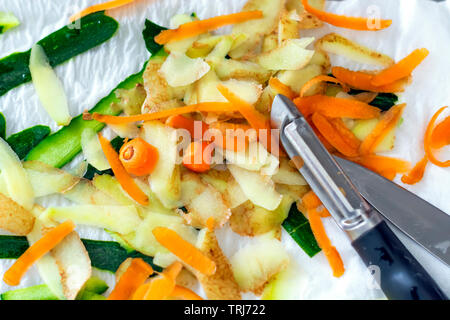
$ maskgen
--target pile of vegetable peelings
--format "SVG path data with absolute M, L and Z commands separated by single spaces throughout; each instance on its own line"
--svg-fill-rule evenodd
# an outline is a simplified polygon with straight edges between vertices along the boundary
M 347 17 L 326 12 L 324 0 L 249 0 L 241 12 L 202 20 L 194 14 L 173 16 L 170 30 L 147 21 L 142 35 L 151 56 L 140 73 L 130 76 L 92 109 L 71 119 L 64 89 L 52 68 L 112 38 L 119 24 L 103 12 L 133 1 L 112 1 L 86 9 L 72 18 L 80 20 L 80 29 L 75 31 L 69 25 L 40 40 L 30 51 L 13 54 L 0 60 L 0 96 L 27 81 L 32 81 L 43 108 L 62 129 L 52 134 L 47 126 L 33 127 L 5 138 L 5 117 L 0 118 L 0 227 L 15 235 L 0 237 L 0 258 L 17 259 L 2 277 L 6 284 L 16 287 L 32 265 L 36 264 L 44 284 L 3 293 L 2 299 L 47 299 L 116 300 L 201 299 L 192 289 L 192 284 L 200 283 L 208 299 L 240 299 L 244 291 L 272 299 L 288 279 L 282 275 L 291 262 L 280 241 L 282 227 L 311 258 L 322 250 L 335 277 L 343 276 L 345 262 L 326 234 L 322 221 L 330 215 L 284 153 L 273 148 L 269 116 L 272 102 L 276 94 L 283 94 L 293 100 L 329 151 L 362 165 L 392 180 L 401 173 L 403 183 L 414 184 L 420 182 L 427 164 L 449 167 L 450 161 L 439 161 L 436 151 L 450 143 L 450 118 L 437 121 L 445 108 L 440 109 L 430 121 L 424 140 L 424 158 L 413 169 L 407 161 L 377 155 L 394 147 L 396 129 L 401 123 L 406 104 L 397 104 L 398 96 L 412 80 L 412 72 L 428 55 L 427 49 L 417 49 L 399 62 L 334 33 L 318 39 L 300 37 L 300 30 L 319 28 L 325 23 L 344 28 L 375 31 L 390 27 L 391 20 L 382 20 L 373 27 L 366 18 Z M 221 250 L 215 231 L 227 224 L 237 234 L 258 240 L 237 250 L 229 260 Z M 354 61 L 382 67 L 382 71 L 356 71 L 331 66 L 328 54 L 340 55 Z M 103 228 L 117 241 L 97 241 L 81 239 L 75 230 L 76 224 Z M 44 208 L 35 203 L 36 199 L 55 194 L 73 202 L 73 206 Z M 107 284 L 92 275 L 92 267 L 116 273 L 116 284 L 106 298 Z M 4 31 L 19 24 L 13 15 L 3 14 L 0 21 Z M 85 159 L 74 171 L 61 170 L 81 151 Z M 231 34 L 219 35 L 211 32 L 232 24 Z M 106 127 L 118 137 L 110 140 L 99 132 Z M 180 150 L 180 132 L 189 133 Z M 241 132 L 248 132 L 240 143 L 234 143 Z M 207 136 L 211 128 L 220 135 Z M 264 131 L 269 133 L 265 140 L 260 133 Z

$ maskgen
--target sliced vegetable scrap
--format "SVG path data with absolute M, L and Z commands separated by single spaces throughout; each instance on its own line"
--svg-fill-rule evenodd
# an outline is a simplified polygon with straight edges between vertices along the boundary
M 403 183 L 412 185 L 417 183 L 421 181 L 424 175 L 425 170 L 427 165 L 429 162 L 428 157 L 424 156 L 421 161 L 419 161 L 416 165 L 409 173 L 402 176 L 401 180 Z
M 126 300 L 130 299 L 135 292 L 153 273 L 152 267 L 148 264 L 141 258 L 132 259 L 131 263 L 124 273 L 123 273 L 111 294 L 109 295 L 108 300 Z
M 323 95 L 316 95 L 308 97 L 300 97 L 295 99 L 294 102 L 299 110 L 303 115 L 307 117 L 317 112 L 327 117 L 334 118 L 370 119 L 379 117 L 380 113 L 380 109 L 359 101 L 341 98 L 331 97 Z
M 408 80 L 406 79 L 401 79 L 393 82 L 386 85 L 380 86 L 376 86 L 371 83 L 376 75 L 360 71 L 353 71 L 346 69 L 342 67 L 332 67 L 332 73 L 334 77 L 353 88 L 363 90 L 374 92 L 391 93 L 402 92 Z
M 379 173 L 383 175 L 387 173 L 404 173 L 408 172 L 411 168 L 411 164 L 407 161 L 402 160 L 400 159 L 371 154 L 372 155 L 362 155 L 358 157 L 354 158 L 348 158 L 348 160 L 352 161 L 361 165 L 375 172 Z
M 80 12 L 75 14 L 69 18 L 70 22 L 72 22 L 81 18 L 89 14 L 101 11 L 103 11 L 117 8 L 133 2 L 136 0 L 113 0 L 103 3 L 94 5 L 85 9 Z
M 430 161 L 431 162 L 437 166 L 442 167 L 450 167 L 450 160 L 445 161 L 443 162 L 437 159 L 434 154 L 432 149 L 432 142 L 433 130 L 435 126 L 435 124 L 438 118 L 447 107 L 443 107 L 437 111 L 432 118 L 427 127 L 426 133 L 425 134 L 424 145 L 425 151 L 427 156 Z
M 240 23 L 251 20 L 263 18 L 263 13 L 260 11 L 251 11 L 247 12 L 242 12 L 228 15 L 218 16 L 209 19 L 190 22 L 182 25 L 176 29 L 162 31 L 155 39 L 156 43 L 160 44 L 164 44 L 189 38 L 228 25 Z
M 321 220 L 320 214 L 314 209 L 307 210 L 311 228 L 319 245 L 322 249 L 329 263 L 335 277 L 340 277 L 344 274 L 345 270 L 343 262 L 341 257 L 336 248 L 332 245 L 330 240 L 327 235 L 324 227 Z
M 211 167 L 212 159 L 212 155 L 213 149 L 207 141 L 193 141 L 188 147 L 185 151 L 183 158 L 183 165 L 191 171 L 199 173 L 203 173 L 209 171 Z
M 331 82 L 340 85 L 344 91 L 344 92 L 348 92 L 350 89 L 346 84 L 335 78 L 328 76 L 324 75 L 320 75 L 313 78 L 304 84 L 300 92 L 300 97 L 304 97 L 309 90 L 316 85 L 322 82 Z
M 316 127 L 326 140 L 341 153 L 349 157 L 356 157 L 359 153 L 360 142 L 348 128 L 343 124 L 341 119 L 328 119 L 324 116 L 319 113 L 314 113 L 312 117 L 312 121 Z
M 13 13 L 7 12 L 0 12 L 0 34 L 4 33 L 4 32 L 17 26 L 20 25 L 20 21 L 18 19 Z
M 209 125 L 204 122 L 200 121 L 196 121 L 190 118 L 180 115 L 175 115 L 169 117 L 166 121 L 166 125 L 176 129 L 184 129 L 188 131 L 194 140 L 201 140 L 205 137 L 205 132 L 209 129 Z M 201 136 L 197 135 L 201 134 Z
M 296 98 L 298 95 L 297 93 L 293 91 L 290 87 L 281 82 L 278 78 L 271 78 L 269 82 L 270 87 L 274 90 L 279 94 L 281 94 L 287 97 L 292 100 Z
M 201 297 L 191 290 L 187 288 L 180 286 L 176 285 L 175 287 L 170 295 L 172 297 L 176 298 L 180 298 L 184 300 L 204 300 Z
M 209 102 L 205 103 L 202 103 L 186 106 L 158 112 L 124 117 L 120 116 L 116 116 L 104 115 L 98 113 L 88 114 L 84 115 L 85 120 L 89 120 L 93 119 L 100 122 L 110 124 L 120 124 L 143 121 L 147 121 L 158 120 L 170 117 L 170 116 L 187 114 L 195 112 L 211 112 L 215 113 L 236 112 L 240 110 L 237 107 L 232 105 L 231 103 L 213 102 Z
M 367 155 L 373 153 L 375 149 L 384 139 L 398 123 L 401 118 L 403 111 L 407 104 L 401 104 L 393 107 L 383 115 L 373 131 L 370 133 L 362 143 L 360 149 L 360 153 L 363 155 Z
M 143 176 L 151 174 L 155 168 L 157 163 L 159 159 L 159 151 L 154 147 L 141 138 L 137 138 L 130 141 L 123 145 L 120 151 L 120 160 L 122 164 L 128 173 L 138 176 Z
M 99 135 L 99 139 L 104 153 L 117 179 L 125 191 L 137 202 L 142 205 L 148 205 L 149 201 L 148 197 L 136 184 L 133 179 L 128 173 L 120 161 L 119 156 L 111 145 L 109 141 L 100 134 Z
M 211 275 L 215 273 L 216 267 L 215 263 L 204 255 L 202 252 L 190 243 L 185 240 L 174 231 L 170 229 L 163 227 L 156 227 L 152 232 L 158 242 L 165 247 L 171 252 L 185 263 L 203 274 L 207 275 Z
M 450 144 L 450 116 L 449 116 L 435 127 L 431 136 L 431 147 L 435 149 L 439 149 Z
M 402 79 L 409 76 L 420 63 L 428 56 L 429 52 L 425 47 L 421 49 L 417 49 L 409 55 L 394 65 L 386 69 L 377 75 L 372 79 L 371 84 L 375 86 L 381 86 L 391 84 L 398 80 Z
M 38 260 L 55 247 L 68 235 L 75 229 L 75 224 L 69 220 L 54 228 L 47 233 L 24 252 L 4 275 L 3 279 L 6 284 L 13 286 L 19 285 L 22 277 L 31 266 Z
M 373 21 L 369 18 L 357 17 L 350 17 L 342 15 L 339 15 L 320 10 L 314 7 L 309 4 L 308 0 L 302 0 L 302 3 L 306 11 L 312 14 L 322 21 L 330 24 L 335 26 L 349 29 L 365 31 L 374 31 L 381 30 L 387 28 L 392 24 L 392 20 L 384 20 L 382 19 L 378 21 Z

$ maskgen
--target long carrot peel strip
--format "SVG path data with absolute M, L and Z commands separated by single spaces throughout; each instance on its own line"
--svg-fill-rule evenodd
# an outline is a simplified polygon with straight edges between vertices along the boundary
M 205 275 L 210 275 L 214 274 L 216 270 L 216 266 L 214 262 L 207 257 L 198 249 L 190 243 L 185 240 L 175 232 L 170 229 L 162 227 L 156 227 L 152 232 L 158 242 L 165 247 L 182 261 L 193 268 Z
M 322 223 L 320 215 L 315 209 L 307 210 L 310 224 L 314 235 L 319 245 L 322 249 L 329 263 L 335 277 L 340 277 L 344 274 L 345 270 L 341 257 L 336 248 L 332 245 L 330 240 L 327 235 L 324 227 Z
M 19 285 L 22 277 L 33 264 L 56 246 L 69 234 L 75 229 L 75 224 L 70 221 L 66 221 L 51 230 L 40 239 L 27 249 L 5 273 L 3 279 L 5 283 L 11 286 L 15 286 Z
M 328 142 L 340 152 L 345 155 L 351 157 L 355 157 L 359 155 L 359 151 L 360 141 L 355 137 L 351 131 L 347 129 L 348 133 L 344 133 L 346 128 L 344 130 L 344 125 L 336 124 L 337 122 L 328 119 L 324 116 L 318 113 L 314 113 L 312 120 L 315 126 Z
M 134 200 L 140 204 L 145 206 L 149 204 L 149 200 L 147 195 L 139 188 L 133 179 L 128 173 L 120 161 L 119 156 L 111 145 L 109 141 L 100 134 L 99 133 L 99 138 L 102 149 L 116 177 L 118 181 L 122 187 Z
M 209 129 L 209 125 L 202 121 L 197 121 L 193 119 L 180 115 L 176 115 L 169 117 L 166 121 L 167 125 L 176 129 L 184 129 L 188 131 L 194 140 L 200 140 L 204 139 L 206 131 L 210 130 Z
M 274 90 L 279 94 L 281 94 L 287 97 L 292 100 L 298 96 L 299 95 L 295 92 L 288 86 L 283 83 L 277 78 L 271 78 L 269 82 L 270 87 Z
M 333 14 L 313 7 L 309 4 L 308 0 L 302 0 L 302 3 L 306 11 L 312 14 L 322 21 L 330 24 L 335 26 L 349 29 L 365 31 L 375 31 L 387 28 L 392 24 L 392 20 L 380 20 L 378 25 L 378 21 L 371 21 L 371 18 L 355 17 L 350 17 L 342 15 Z
M 429 161 L 427 156 L 424 156 L 422 160 L 417 163 L 416 165 L 409 173 L 402 176 L 401 181 L 406 184 L 412 185 L 417 183 L 421 181 L 424 175 L 425 170 L 427 165 Z
M 175 287 L 171 294 L 170 295 L 171 297 L 178 298 L 184 300 L 203 300 L 203 298 L 202 298 L 195 293 L 189 289 L 184 287 L 179 286 L 175 286 Z
M 374 92 L 381 93 L 390 93 L 403 92 L 404 88 L 407 83 L 409 78 L 401 79 L 392 83 L 382 86 L 373 86 L 372 81 L 376 74 L 371 74 L 359 71 L 353 71 L 346 69 L 342 67 L 332 67 L 332 75 L 342 82 L 347 84 L 351 87 L 357 89 Z
M 154 278 L 149 284 L 144 286 L 147 290 L 141 300 L 164 300 L 168 298 L 173 291 L 176 285 L 175 281 L 168 276 L 164 274 L 160 274 L 159 276 Z
M 196 112 L 209 112 L 218 113 L 233 112 L 240 111 L 235 107 L 229 103 L 207 102 L 209 103 L 202 103 L 158 112 L 125 117 L 119 116 L 115 116 L 103 115 L 96 113 L 92 114 L 85 114 L 83 119 L 87 119 L 91 118 L 95 120 L 103 123 L 112 124 L 121 124 L 137 122 L 142 121 L 149 121 L 162 119 L 170 117 L 170 116 L 186 114 Z
M 376 148 L 385 138 L 397 125 L 401 117 L 406 104 L 401 104 L 393 107 L 385 113 L 383 115 L 378 123 L 374 129 L 365 139 L 361 144 L 360 151 L 362 155 L 367 155 L 373 153 Z
M 443 162 L 437 159 L 434 154 L 432 148 L 431 143 L 432 145 L 432 136 L 434 127 L 437 120 L 440 115 L 447 107 L 443 107 L 435 113 L 427 127 L 426 133 L 425 134 L 424 145 L 425 151 L 427 156 L 430 161 L 431 162 L 437 166 L 442 167 L 450 167 L 450 160 Z
M 316 85 L 322 82 L 331 82 L 340 85 L 344 91 L 344 92 L 348 92 L 350 90 L 348 86 L 343 82 L 336 78 L 324 75 L 320 75 L 313 78 L 304 84 L 300 92 L 300 97 L 304 97 L 309 90 Z
M 128 4 L 134 2 L 134 0 L 115 0 L 111 1 L 95 5 L 92 6 L 87 8 L 76 14 L 75 14 L 69 18 L 70 22 L 72 22 L 85 16 L 89 14 L 101 11 L 103 11 L 117 8 Z
M 447 117 L 447 118 L 436 126 L 432 133 L 431 140 L 431 147 L 435 149 L 439 149 L 450 144 L 450 116 Z
M 164 270 L 164 274 L 166 275 L 173 280 L 176 281 L 176 279 L 181 271 L 183 267 L 183 265 L 178 261 L 177 261 L 173 263 L 168 267 Z
M 429 52 L 427 49 L 423 48 L 421 49 L 417 49 L 409 55 L 394 65 L 386 69 L 377 75 L 372 79 L 371 84 L 375 86 L 381 86 L 391 84 L 398 80 L 406 77 L 410 75 L 419 64 L 428 56 Z
M 215 30 L 223 26 L 245 22 L 251 20 L 263 18 L 263 13 L 260 11 L 250 11 L 248 12 L 241 12 L 233 14 L 219 16 L 204 20 L 190 22 L 182 25 L 178 29 L 165 30 L 155 37 L 155 42 L 162 45 L 172 42 L 181 40 L 205 33 L 209 31 Z
M 321 113 L 321 114 L 330 118 L 341 118 L 364 119 L 371 119 L 379 117 L 381 112 L 380 109 L 359 101 L 341 98 L 331 97 L 323 95 L 316 95 L 308 97 L 300 97 L 295 99 L 294 102 L 299 110 L 306 117 L 316 112 Z
M 407 173 L 411 168 L 411 164 L 407 161 L 395 158 L 388 157 L 377 155 L 364 155 L 354 158 L 348 158 L 348 160 L 352 161 L 367 168 L 368 169 L 387 177 L 388 178 L 394 174 L 394 178 L 397 173 Z
M 246 124 L 238 124 L 223 122 L 217 122 L 210 125 L 211 133 L 214 134 L 213 140 L 215 145 L 222 149 L 225 149 L 237 152 L 245 150 L 247 148 L 249 143 L 257 140 L 256 132 L 252 131 L 252 127 Z
M 317 209 L 319 207 L 324 205 L 322 203 L 315 193 L 311 190 L 302 197 L 302 202 L 304 206 L 307 210 L 313 209 Z M 317 210 L 321 217 L 323 218 L 331 216 L 329 212 L 326 208 L 322 207 L 324 208 Z
M 138 294 L 136 291 L 153 273 L 152 267 L 148 264 L 141 258 L 136 258 L 132 260 L 130 265 L 122 275 L 119 280 L 114 289 L 108 298 L 108 300 L 129 300 L 135 293 Z
M 259 112 L 249 103 L 245 101 L 232 92 L 226 87 L 220 84 L 217 88 L 221 93 L 230 103 L 234 105 L 243 116 L 257 133 L 258 137 L 260 141 L 267 150 L 275 155 L 279 155 L 279 147 L 280 146 L 276 145 L 277 141 L 272 135 L 273 135 L 271 128 L 269 119 Z

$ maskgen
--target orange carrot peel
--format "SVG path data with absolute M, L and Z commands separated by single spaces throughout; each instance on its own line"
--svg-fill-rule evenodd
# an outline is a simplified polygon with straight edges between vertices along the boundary
M 319 131 L 328 142 L 341 153 L 349 157 L 355 157 L 359 155 L 359 150 L 360 142 L 349 129 L 346 128 L 344 124 L 341 124 L 337 121 L 329 120 L 324 116 L 319 113 L 314 113 L 312 120 L 314 124 Z M 335 119 L 341 121 L 341 119 Z
M 417 49 L 409 55 L 394 65 L 386 69 L 378 74 L 372 79 L 371 84 L 375 86 L 379 86 L 388 85 L 393 83 L 398 80 L 402 79 L 410 75 L 419 64 L 428 56 L 429 52 L 427 49 L 423 48 L 421 49 Z
M 202 298 L 192 291 L 191 290 L 184 287 L 179 286 L 175 286 L 175 287 L 171 294 L 170 295 L 171 297 L 178 298 L 185 300 L 203 300 Z
M 321 220 L 320 214 L 314 209 L 308 210 L 309 221 L 314 235 L 319 245 L 323 251 L 329 263 L 335 277 L 340 277 L 344 274 L 345 270 L 344 265 L 342 259 L 340 255 L 336 249 L 332 244 L 326 233 L 325 229 Z
M 112 124 L 121 124 L 137 122 L 142 121 L 147 121 L 158 120 L 170 117 L 170 116 L 186 114 L 196 112 L 211 112 L 216 113 L 235 112 L 239 111 L 236 107 L 229 103 L 207 102 L 208 103 L 203 103 L 176 108 L 148 114 L 143 114 L 132 116 L 122 117 L 124 116 L 115 116 L 105 115 L 94 113 L 88 116 L 95 120 L 103 123 Z
M 103 11 L 117 8 L 128 4 L 134 2 L 134 0 L 113 0 L 111 1 L 91 6 L 74 15 L 69 18 L 70 22 L 74 22 L 74 21 L 83 17 L 89 14 L 101 11 Z
M 201 273 L 206 275 L 210 275 L 214 274 L 216 270 L 216 266 L 214 262 L 207 257 L 198 249 L 189 242 L 185 240 L 174 231 L 170 229 L 163 227 L 156 227 L 152 232 L 156 239 L 160 244 L 166 248 L 186 264 L 190 266 Z
M 411 168 L 411 164 L 407 161 L 402 160 L 400 159 L 371 154 L 372 155 L 364 155 L 354 158 L 347 158 L 347 159 L 367 168 L 384 176 L 390 176 L 394 173 L 394 178 L 397 173 L 404 173 L 408 172 Z
M 271 78 L 269 82 L 270 87 L 274 90 L 279 94 L 281 94 L 287 97 L 292 100 L 298 96 L 299 95 L 295 92 L 288 86 L 283 83 L 277 78 Z
M 134 295 L 136 291 L 153 273 L 152 267 L 148 264 L 141 258 L 136 258 L 132 260 L 130 265 L 120 278 L 114 289 L 108 298 L 108 300 L 128 300 Z
M 371 119 L 379 117 L 381 111 L 377 108 L 360 101 L 334 97 L 330 97 L 323 95 L 316 95 L 308 97 L 300 97 L 295 99 L 294 102 L 299 110 L 306 118 L 316 112 L 330 118 L 340 118 L 363 119 Z
M 203 173 L 209 171 L 211 167 L 212 159 L 212 155 L 213 149 L 210 142 L 205 141 L 193 141 L 188 147 L 185 151 L 183 158 L 183 165 L 190 170 L 197 173 Z
M 406 184 L 413 185 L 421 181 L 423 178 L 426 167 L 429 162 L 428 157 L 424 156 L 422 160 L 417 163 L 416 165 L 409 173 L 402 176 L 401 181 Z
M 372 82 L 376 74 L 371 74 L 359 71 L 353 71 L 340 67 L 333 67 L 332 72 L 333 76 L 337 78 L 337 79 L 353 88 L 368 91 L 380 93 L 390 93 L 403 92 L 408 79 L 403 79 L 396 81 L 387 85 L 381 86 L 374 86 Z
M 122 164 L 128 173 L 138 176 L 145 176 L 151 174 L 154 170 L 158 162 L 159 158 L 159 153 L 158 149 L 151 145 L 141 138 L 137 138 L 130 141 L 123 145 L 120 151 L 120 160 Z
M 328 76 L 324 75 L 320 75 L 313 78 L 304 84 L 300 92 L 300 97 L 304 97 L 309 90 L 316 85 L 322 82 L 331 82 L 340 85 L 344 91 L 344 92 L 348 92 L 350 90 L 348 86 L 343 82 L 333 77 Z
M 166 121 L 167 125 L 176 129 L 184 129 L 188 131 L 194 140 L 202 140 L 204 137 L 207 130 L 209 130 L 209 125 L 202 121 L 197 121 L 193 119 L 186 117 L 182 115 L 175 115 L 170 117 Z
M 437 166 L 445 168 L 446 167 L 450 167 L 450 160 L 443 162 L 437 159 L 433 153 L 432 142 L 433 131 L 437 120 L 438 118 L 447 107 L 442 107 L 444 108 L 439 109 L 433 116 L 427 127 L 425 135 L 424 144 L 424 148 L 427 156 L 430 161 L 431 162 Z
M 102 149 L 116 177 L 118 181 L 122 187 L 134 200 L 140 204 L 145 206 L 149 204 L 149 200 L 147 195 L 139 188 L 133 179 L 126 170 L 120 161 L 119 156 L 111 145 L 109 141 L 100 134 L 99 133 L 99 138 Z
M 302 3 L 306 11 L 312 14 L 322 21 L 330 24 L 335 26 L 349 29 L 365 31 L 375 31 L 387 28 L 392 24 L 392 20 L 382 20 L 371 22 L 370 18 L 356 17 L 350 17 L 331 13 L 315 8 L 309 4 L 308 0 L 302 0 Z
M 199 35 L 207 32 L 212 31 L 224 26 L 234 24 L 245 22 L 251 20 L 263 18 L 263 12 L 259 11 L 250 11 L 248 12 L 243 12 L 227 15 L 217 16 L 209 19 L 191 22 L 181 25 L 177 29 L 165 30 L 155 37 L 155 42 L 162 45 L 172 42 L 181 40 Z
M 5 273 L 3 279 L 5 283 L 11 286 L 15 286 L 19 285 L 22 277 L 34 263 L 55 247 L 68 235 L 75 229 L 75 224 L 70 221 L 66 221 L 51 230 L 26 250 Z
M 439 149 L 450 144 L 450 116 L 448 116 L 445 120 L 438 124 L 434 129 L 431 138 L 431 144 L 430 142 L 431 147 L 435 149 Z
M 403 111 L 407 104 L 402 104 L 394 106 L 383 115 L 372 132 L 368 135 L 362 143 L 360 149 L 361 155 L 367 155 L 375 152 L 376 147 L 382 142 L 385 138 L 397 125 L 403 113 Z

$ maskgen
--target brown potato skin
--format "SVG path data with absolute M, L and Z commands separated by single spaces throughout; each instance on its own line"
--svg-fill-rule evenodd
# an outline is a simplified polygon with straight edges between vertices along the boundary
M 11 199 L 0 193 L 0 229 L 3 229 L 18 235 L 24 236 L 31 232 L 34 225 L 35 217 L 28 211 Z

